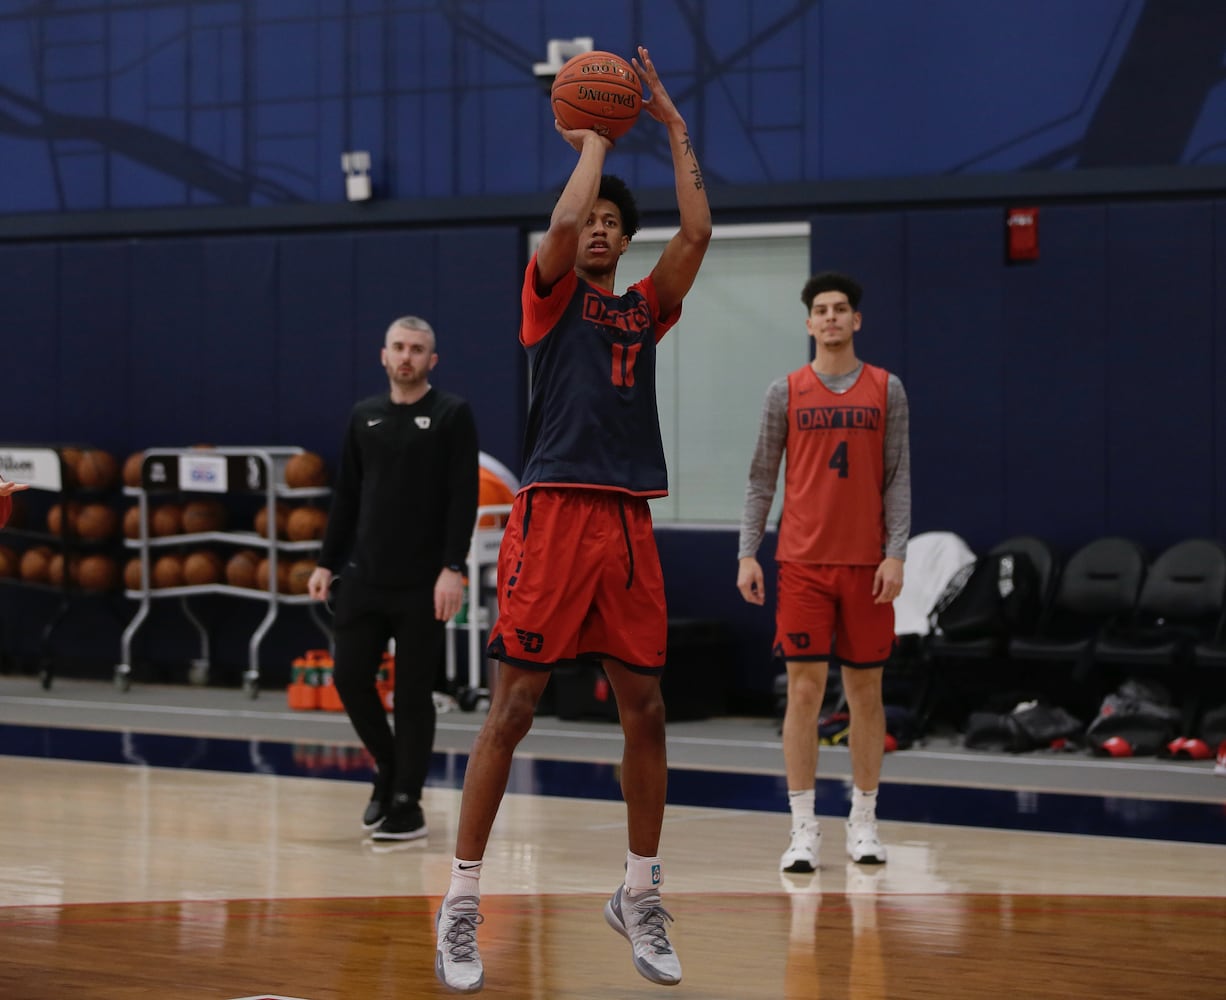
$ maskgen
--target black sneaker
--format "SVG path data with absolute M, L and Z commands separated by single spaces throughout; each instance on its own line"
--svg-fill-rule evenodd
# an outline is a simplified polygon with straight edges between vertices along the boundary
M 399 794 L 394 797 L 386 816 L 371 835 L 374 841 L 406 841 L 427 837 L 427 826 L 420 804 L 405 794 Z
M 391 796 L 391 769 L 376 767 L 371 798 L 366 806 L 362 820 L 363 830 L 371 831 L 378 827 L 388 814 Z

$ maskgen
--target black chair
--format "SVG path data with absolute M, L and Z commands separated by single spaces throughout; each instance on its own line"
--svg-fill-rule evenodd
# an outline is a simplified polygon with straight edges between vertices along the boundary
M 1198 644 L 1210 644 L 1219 628 L 1226 599 L 1226 548 L 1212 539 L 1193 539 L 1176 543 L 1160 554 L 1149 568 L 1133 614 L 1127 620 L 1105 631 L 1095 643 L 1093 654 L 1100 688 L 1108 688 L 1124 676 L 1142 674 L 1170 690 L 1175 704 L 1183 705 L 1186 733 L 1199 710 L 1198 686 L 1189 674 Z M 1214 654 L 1211 646 L 1203 651 L 1201 656 L 1211 660 Z
M 935 715 L 943 713 L 944 707 L 957 701 L 965 703 L 954 710 L 957 714 L 985 688 L 1001 689 L 1011 685 L 1006 670 L 1008 644 L 1012 633 L 1003 631 L 992 635 L 970 638 L 956 638 L 937 632 L 930 633 L 924 640 L 927 677 L 920 712 L 920 729 L 925 730 Z M 1011 553 L 1023 555 L 1033 568 L 1037 579 L 1038 598 L 1036 605 L 1040 615 L 1052 599 L 1059 570 L 1059 560 L 1055 548 L 1046 540 L 1030 535 L 1020 535 L 1003 540 L 989 549 L 987 556 Z M 1017 634 L 1029 634 L 1039 625 L 1037 619 L 1019 624 Z M 991 665 L 991 673 L 981 669 L 984 664 Z M 964 668 L 973 664 L 970 671 Z
M 1062 569 L 1052 599 L 1033 634 L 1012 636 L 1007 644 L 1010 660 L 1022 665 L 1029 684 L 1053 702 L 1088 718 L 1097 711 L 1099 699 L 1085 689 L 1085 681 L 1094 662 L 1094 646 L 1103 630 L 1129 617 L 1136 605 L 1146 573 L 1146 553 L 1134 540 L 1114 536 L 1095 539 L 1072 554 Z M 1070 670 L 1052 679 L 1051 675 L 1039 676 L 1034 669 L 1039 664 L 1070 666 Z

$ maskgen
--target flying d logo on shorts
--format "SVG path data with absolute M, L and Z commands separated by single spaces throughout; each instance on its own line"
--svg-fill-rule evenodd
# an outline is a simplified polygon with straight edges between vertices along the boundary
M 418 428 L 424 430 L 429 428 L 431 424 L 431 418 L 428 416 L 419 416 L 415 418 L 415 423 Z

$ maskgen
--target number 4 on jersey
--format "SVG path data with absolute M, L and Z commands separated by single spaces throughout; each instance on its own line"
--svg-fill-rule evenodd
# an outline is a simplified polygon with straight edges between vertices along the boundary
M 849 464 L 847 448 L 847 441 L 841 441 L 837 446 L 828 463 L 828 467 L 837 471 L 839 478 L 848 478 L 849 474 Z

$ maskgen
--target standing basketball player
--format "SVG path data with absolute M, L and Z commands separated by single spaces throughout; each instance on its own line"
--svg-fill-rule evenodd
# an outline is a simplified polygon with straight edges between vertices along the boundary
M 818 866 L 820 832 L 814 809 L 819 719 L 830 663 L 839 663 L 850 719 L 849 741 L 854 786 L 847 830 L 847 852 L 855 863 L 884 863 L 887 855 L 876 830 L 876 799 L 884 749 L 883 669 L 895 642 L 893 601 L 901 591 L 910 519 L 909 408 L 898 376 L 858 360 L 853 339 L 861 327 L 861 288 L 849 277 L 828 271 L 808 280 L 800 296 L 808 312 L 806 326 L 816 345 L 814 361 L 769 385 L 750 471 L 740 531 L 737 585 L 746 602 L 762 605 L 765 600 L 763 571 L 756 557 L 774 496 L 781 457 L 787 455 L 776 557 L 778 565 L 775 655 L 785 660 L 788 680 L 783 745 L 792 821 L 791 843 L 780 859 L 782 872 L 813 872 Z
M 376 763 L 374 789 L 361 822 L 377 841 L 399 841 L 423 838 L 428 831 L 420 801 L 434 742 L 436 716 L 433 694 L 437 672 L 444 655 L 445 623 L 459 611 L 463 600 L 463 573 L 478 502 L 478 444 L 474 417 L 467 401 L 432 387 L 428 377 L 438 362 L 435 333 L 427 321 L 410 315 L 391 323 L 380 357 L 389 379 L 389 392 L 359 402 L 352 410 L 344 443 L 342 461 L 318 565 L 308 580 L 308 594 L 323 601 L 336 574 L 334 683 L 355 730 Z M 376 687 L 377 674 L 390 637 L 395 639 L 393 728 Z
M 483 969 L 476 944 L 482 858 L 507 782 L 513 751 L 528 731 L 552 666 L 577 662 L 601 663 L 614 690 L 625 739 L 620 784 L 627 807 L 628 841 L 624 878 L 604 908 L 607 922 L 630 941 L 635 968 L 660 985 L 680 982 L 681 968 L 666 931 L 672 916 L 661 906 L 662 867 L 658 852 L 666 795 L 665 711 L 659 687 L 668 631 L 663 582 L 647 498 L 667 495 L 667 479 L 655 395 L 655 345 L 678 320 L 683 298 L 693 284 L 712 234 L 703 180 L 685 122 L 663 87 L 645 47 L 634 64 L 652 94 L 642 108 L 668 130 L 681 225 L 650 274 L 619 295 L 613 292 L 616 267 L 638 225 L 637 208 L 624 183 L 601 172 L 612 143 L 592 130 L 557 130 L 580 155 L 523 280 L 520 340 L 528 353 L 532 379 L 523 475 L 498 558 L 499 617 L 490 640 L 490 654 L 502 661 L 490 712 L 473 746 L 467 767 L 450 887 L 437 916 L 436 974 L 446 986 L 465 993 L 482 989 Z

